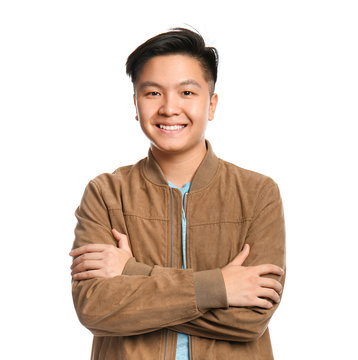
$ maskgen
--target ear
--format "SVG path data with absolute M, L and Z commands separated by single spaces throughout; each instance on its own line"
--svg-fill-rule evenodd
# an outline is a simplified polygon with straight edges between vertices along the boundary
M 210 101 L 209 112 L 208 120 L 210 121 L 214 119 L 214 116 L 218 100 L 218 96 L 215 92 L 211 97 Z
M 137 104 L 136 95 L 134 92 L 133 96 L 134 104 L 136 110 L 136 114 L 135 118 L 138 122 L 138 113 Z

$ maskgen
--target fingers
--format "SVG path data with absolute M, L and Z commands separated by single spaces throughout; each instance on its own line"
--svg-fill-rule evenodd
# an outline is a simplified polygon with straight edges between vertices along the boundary
M 88 244 L 83 246 L 82 246 L 73 250 L 69 253 L 70 256 L 75 257 L 82 255 L 86 253 L 95 252 L 102 252 L 106 250 L 109 246 L 113 246 L 112 245 L 100 244 Z
M 276 280 L 268 278 L 261 277 L 260 276 L 258 285 L 264 288 L 269 288 L 275 290 L 280 296 L 282 293 L 283 288 L 281 283 Z
M 69 253 L 70 256 L 75 257 L 82 255 L 86 253 L 95 252 L 101 252 L 105 251 L 109 247 L 113 245 L 103 244 L 88 244 L 83 246 L 82 246 L 73 250 Z M 114 237 L 119 242 L 120 248 L 121 246 L 124 250 L 131 251 L 129 246 L 128 237 L 124 234 L 119 233 L 116 229 L 112 229 L 112 233 Z
M 82 262 L 84 261 L 93 260 L 101 260 L 102 258 L 102 252 L 95 252 L 93 253 L 88 253 L 81 255 L 74 259 L 72 263 L 71 268 L 72 269 Z
M 96 278 L 109 278 L 121 275 L 125 265 L 129 259 L 133 256 L 130 249 L 127 236 L 118 232 L 113 229 L 112 233 L 119 242 L 119 248 L 113 245 L 103 244 L 88 244 L 73 250 L 70 253 L 74 258 L 71 268 L 71 275 L 74 280 L 82 280 Z
M 264 265 L 259 265 L 255 267 L 259 276 L 267 274 L 273 274 L 281 276 L 284 274 L 284 270 L 278 266 L 273 264 L 262 264 Z
M 261 288 L 260 290 L 259 297 L 262 298 L 266 298 L 271 300 L 276 303 L 279 303 L 280 301 L 280 297 L 279 295 L 275 290 L 267 288 Z
M 248 256 L 250 252 L 250 246 L 247 244 L 246 243 L 242 251 L 232 260 L 231 264 L 234 265 L 241 266 L 244 262 Z
M 132 253 L 129 245 L 128 236 L 119 232 L 115 229 L 112 229 L 112 233 L 114 237 L 118 242 L 118 246 L 123 250 L 127 251 L 130 253 Z
M 252 306 L 254 306 L 266 309 L 271 309 L 273 306 L 272 302 L 266 299 L 258 298 L 257 299 L 254 305 Z
M 281 300 L 280 296 L 275 290 L 267 288 L 257 288 L 257 289 L 253 298 L 251 298 L 249 306 L 253 306 L 267 309 L 271 309 L 272 308 L 274 304 L 278 304 Z
M 121 239 L 120 237 L 121 233 L 114 228 L 112 229 L 112 233 L 114 237 L 117 241 L 120 241 Z
M 78 273 L 79 273 L 90 270 L 97 270 L 102 268 L 102 262 L 99 260 L 86 260 L 81 262 L 75 266 L 72 267 L 72 271 L 71 274 L 72 276 Z
M 100 278 L 104 277 L 102 272 L 99 270 L 89 270 L 91 271 L 86 271 L 75 274 L 72 276 L 73 280 L 78 280 L 76 281 L 89 279 L 96 278 Z
M 113 245 L 103 244 L 88 244 L 72 250 L 69 254 L 69 255 L 73 257 L 77 257 L 87 253 L 102 252 L 106 250 Z M 131 253 L 131 250 L 129 244 L 128 237 L 124 234 L 119 233 L 116 229 L 112 229 L 112 233 L 114 237 L 119 243 L 119 247 Z

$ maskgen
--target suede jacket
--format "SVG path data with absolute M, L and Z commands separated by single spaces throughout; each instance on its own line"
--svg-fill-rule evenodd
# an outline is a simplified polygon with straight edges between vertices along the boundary
M 187 222 L 186 247 L 187 269 L 182 269 L 181 239 L 182 199 L 179 189 L 170 188 L 158 164 L 150 151 L 148 157 L 131 166 L 121 167 L 111 174 L 103 174 L 90 181 L 86 188 L 80 205 L 76 211 L 77 223 L 73 248 L 92 243 L 116 244 L 111 232 L 111 227 L 128 235 L 133 256 L 127 263 L 122 275 L 110 278 L 73 281 L 73 300 L 80 322 L 94 334 L 92 359 L 175 360 L 177 332 L 182 332 L 190 335 L 190 358 L 194 360 L 229 359 L 260 360 L 273 359 L 269 334 L 267 325 L 278 305 L 269 310 L 256 307 L 228 307 L 225 286 L 220 268 L 229 263 L 242 249 L 246 242 L 251 246 L 250 253 L 243 266 L 251 266 L 269 263 L 275 264 L 285 269 L 285 234 L 282 204 L 278 187 L 272 179 L 263 175 L 243 169 L 217 158 L 207 141 L 207 153 L 193 178 L 190 190 L 185 199 L 185 210 Z M 283 283 L 285 276 L 268 275 Z

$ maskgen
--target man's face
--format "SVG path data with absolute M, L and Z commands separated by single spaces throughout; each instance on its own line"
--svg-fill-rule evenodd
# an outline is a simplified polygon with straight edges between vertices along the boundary
M 167 55 L 153 57 L 144 65 L 135 86 L 135 93 L 134 98 L 137 114 L 136 118 L 140 123 L 142 129 L 151 142 L 153 150 L 168 153 L 189 153 L 205 147 L 205 131 L 208 121 L 213 119 L 217 101 L 217 94 L 210 96 L 210 86 L 204 75 L 201 65 L 198 60 L 186 55 Z

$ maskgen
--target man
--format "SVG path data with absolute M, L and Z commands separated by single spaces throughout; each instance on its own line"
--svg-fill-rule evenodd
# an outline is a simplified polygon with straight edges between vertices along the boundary
M 102 174 L 88 184 L 76 214 L 78 221 L 73 249 L 70 254 L 74 259 L 72 266 L 74 304 L 80 321 L 94 334 L 92 359 L 273 359 L 267 325 L 280 300 L 284 278 L 284 224 L 281 199 L 277 185 L 268 177 L 243 169 L 217 158 L 205 136 L 206 123 L 213 119 L 218 98 L 214 91 L 217 74 L 217 51 L 206 46 L 200 35 L 187 29 L 175 29 L 149 40 L 137 48 L 128 58 L 127 71 L 133 82 L 136 117 L 151 144 L 148 157 L 131 166 L 119 168 L 112 174 Z

